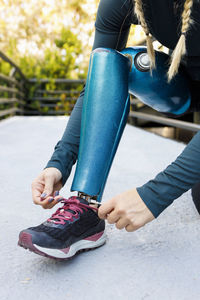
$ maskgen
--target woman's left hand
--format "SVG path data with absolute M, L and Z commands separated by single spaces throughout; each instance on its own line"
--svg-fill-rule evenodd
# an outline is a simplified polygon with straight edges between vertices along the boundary
M 151 221 L 155 218 L 151 212 L 147 207 L 139 195 L 136 189 L 132 189 L 125 192 L 114 197 L 106 202 L 102 204 L 98 211 L 98 214 L 101 219 L 107 219 L 108 223 L 115 224 L 116 228 L 121 229 L 125 228 L 129 233 L 136 230 L 143 226 L 147 223 Z

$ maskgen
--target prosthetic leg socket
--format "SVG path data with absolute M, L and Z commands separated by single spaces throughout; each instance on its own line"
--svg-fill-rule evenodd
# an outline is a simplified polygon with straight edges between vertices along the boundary
M 78 191 L 91 196 L 97 196 L 98 201 L 100 201 L 113 160 L 126 123 L 130 108 L 130 104 L 128 92 L 128 79 L 131 63 L 127 57 L 114 50 L 110 49 L 98 48 L 92 52 L 90 62 L 84 98 L 81 125 L 81 133 L 78 160 L 75 174 L 71 189 L 71 191 Z

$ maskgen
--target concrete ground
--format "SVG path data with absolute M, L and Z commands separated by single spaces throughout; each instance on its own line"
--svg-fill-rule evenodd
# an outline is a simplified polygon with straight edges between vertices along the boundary
M 18 235 L 19 231 L 27 227 L 38 225 L 48 217 L 53 211 L 46 211 L 32 203 L 30 186 L 33 179 L 42 170 L 50 156 L 56 143 L 62 134 L 67 122 L 68 117 L 14 117 L 0 123 L 0 192 L 1 196 L 0 211 L 0 247 L 1 251 L 0 260 L 0 300 L 6 300 L 25 299 L 32 300 L 78 299 L 83 300 L 161 300 L 200 300 L 200 261 L 199 257 L 200 249 L 200 219 L 192 202 L 190 191 L 184 194 L 162 213 L 160 217 L 136 232 L 130 233 L 118 230 L 112 225 L 107 225 L 107 244 L 99 249 L 83 253 L 66 262 L 59 262 L 36 255 L 17 246 Z M 184 147 L 184 144 L 160 137 L 137 128 L 127 125 L 119 148 L 111 170 L 104 195 L 104 201 L 121 192 L 142 184 L 155 175 L 175 159 Z M 66 197 L 70 195 L 70 187 L 74 173 L 74 169 L 61 194 Z

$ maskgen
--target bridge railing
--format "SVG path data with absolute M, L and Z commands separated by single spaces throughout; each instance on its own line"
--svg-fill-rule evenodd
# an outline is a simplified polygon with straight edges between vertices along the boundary
M 23 114 L 24 112 L 24 108 L 26 101 L 26 93 L 27 95 L 26 85 L 27 79 L 15 63 L 10 59 L 3 53 L 0 50 L 0 59 L 2 59 L 8 63 L 12 66 L 11 72 L 10 72 L 9 76 L 0 73 L 0 119 L 17 114 Z
M 12 69 L 8 77 L 0 73 L 0 119 L 18 114 L 25 115 L 70 115 L 76 101 L 85 83 L 85 80 L 53 79 L 27 79 L 26 77 L 17 65 L 10 59 L 0 51 L 0 59 L 2 59 L 11 65 Z M 160 114 L 143 104 L 137 98 L 131 97 L 131 110 L 129 116 L 129 123 L 138 126 L 143 127 L 150 122 L 172 127 L 185 129 L 194 132 L 200 130 L 200 112 L 190 113 L 190 118 L 176 119 L 169 118 Z
M 144 104 L 138 99 L 133 97 L 131 97 L 131 107 L 129 115 L 129 123 L 136 126 L 143 127 L 143 125 L 148 124 L 146 123 L 155 124 L 160 124 L 160 126 L 168 126 L 173 127 L 177 129 L 184 129 L 192 132 L 196 132 L 200 130 L 200 112 L 190 112 L 180 117 L 176 117 L 172 118 L 158 112 Z
M 30 90 L 29 97 L 26 104 L 24 114 L 27 115 L 68 115 L 70 114 L 83 87 L 85 80 L 81 80 L 59 79 L 49 79 L 29 79 L 29 86 Z

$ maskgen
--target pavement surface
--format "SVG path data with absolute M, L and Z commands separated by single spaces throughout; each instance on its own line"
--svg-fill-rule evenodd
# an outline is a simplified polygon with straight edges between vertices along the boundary
M 184 194 L 162 213 L 160 217 L 136 232 L 128 233 L 124 230 L 119 231 L 112 225 L 107 225 L 107 243 L 99 249 L 79 254 L 71 260 L 64 262 L 56 261 L 36 255 L 17 246 L 19 231 L 28 227 L 38 225 L 48 217 L 54 211 L 46 211 L 32 203 L 30 186 L 32 181 L 41 171 L 52 154 L 54 146 L 61 137 L 69 117 L 14 117 L 0 122 L 0 192 L 1 196 L 0 213 L 0 300 L 26 299 L 31 300 L 53 300 L 57 299 L 84 300 L 144 300 L 200 300 L 200 218 L 192 202 L 190 191 Z M 166 167 L 185 148 L 184 144 L 160 137 L 137 128 L 127 125 L 110 173 L 103 199 L 104 202 L 117 194 L 144 183 Z M 74 172 L 74 167 L 71 175 L 61 193 L 66 197 L 71 195 L 70 188 Z

